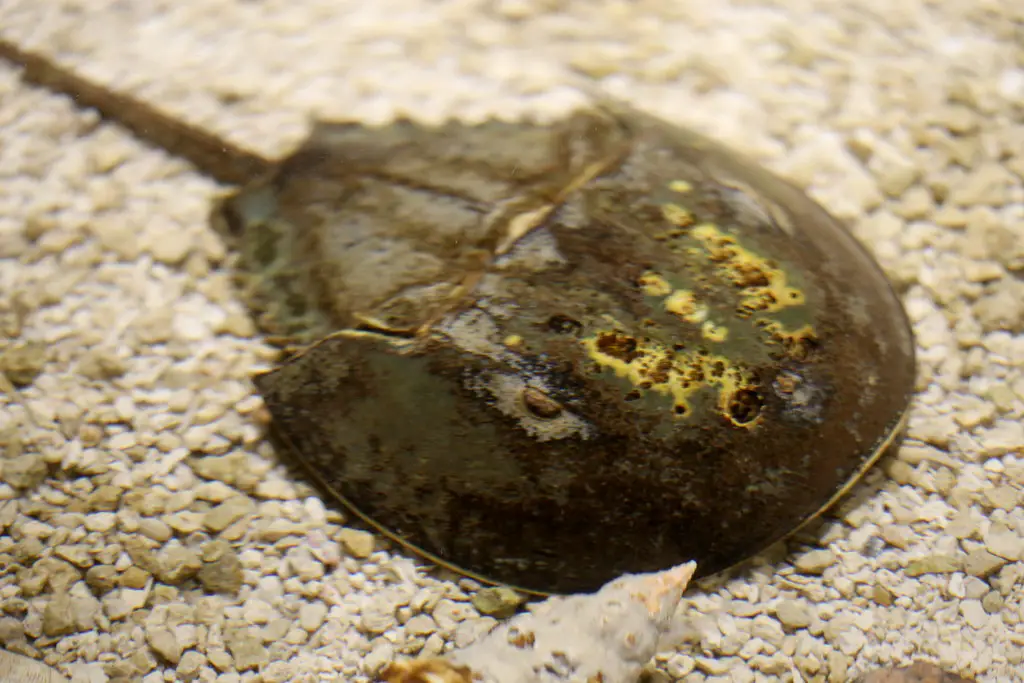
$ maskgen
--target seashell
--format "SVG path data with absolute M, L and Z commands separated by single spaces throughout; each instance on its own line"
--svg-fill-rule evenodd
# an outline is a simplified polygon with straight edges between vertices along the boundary
M 663 572 L 624 576 L 610 582 L 595 593 L 551 598 L 500 625 L 471 645 L 441 658 L 428 658 L 390 664 L 382 673 L 382 680 L 388 683 L 553 683 L 575 681 L 591 683 L 636 683 L 644 667 L 655 654 L 660 637 L 667 629 L 680 599 L 697 567 L 691 562 Z

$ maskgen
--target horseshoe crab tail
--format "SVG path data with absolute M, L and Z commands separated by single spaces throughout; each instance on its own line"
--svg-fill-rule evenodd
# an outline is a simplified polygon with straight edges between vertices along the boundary
M 188 160 L 206 174 L 223 183 L 235 185 L 244 184 L 269 172 L 275 163 L 194 126 L 178 121 L 149 104 L 127 95 L 117 93 L 78 74 L 49 57 L 36 52 L 27 51 L 7 39 L 0 38 L 0 58 L 22 67 L 22 81 L 74 98 L 76 105 L 95 109 L 103 118 L 125 127 L 141 139 Z

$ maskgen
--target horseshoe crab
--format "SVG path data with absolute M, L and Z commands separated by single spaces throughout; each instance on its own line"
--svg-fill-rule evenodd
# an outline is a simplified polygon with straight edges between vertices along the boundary
M 704 137 L 619 103 L 599 103 L 551 125 L 499 123 L 426 127 L 404 120 L 377 129 L 350 123 L 319 123 L 297 151 L 281 160 L 261 159 L 120 94 L 107 91 L 7 42 L 0 53 L 23 66 L 25 78 L 62 92 L 197 164 L 202 171 L 241 187 L 214 210 L 214 223 L 235 249 L 241 289 L 263 331 L 290 352 L 285 362 L 254 380 L 270 411 L 274 435 L 328 494 L 383 533 L 417 553 L 469 575 L 539 593 L 589 591 L 624 573 L 643 573 L 696 559 L 701 576 L 730 567 L 779 540 L 826 509 L 857 481 L 899 434 L 914 386 L 914 344 L 905 311 L 878 264 L 836 220 L 797 188 Z

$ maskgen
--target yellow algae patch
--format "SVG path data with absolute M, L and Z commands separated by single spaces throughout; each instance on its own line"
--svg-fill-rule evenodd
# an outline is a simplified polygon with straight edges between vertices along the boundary
M 710 311 L 707 305 L 698 301 L 692 291 L 683 289 L 673 290 L 670 284 L 661 276 L 651 271 L 647 271 L 639 278 L 638 283 L 646 295 L 665 297 L 663 304 L 666 311 L 675 315 L 689 323 L 701 326 L 701 333 L 704 338 L 713 342 L 724 342 L 728 336 L 728 329 L 708 319 Z
M 812 326 L 808 324 L 794 330 L 787 330 L 779 322 L 764 322 L 760 325 L 771 334 L 774 341 L 783 347 L 788 355 L 797 360 L 805 360 L 817 343 L 817 336 Z
M 648 271 L 640 276 L 638 283 L 646 295 L 651 296 L 666 296 L 672 292 L 672 288 L 666 280 L 656 273 Z
M 673 403 L 673 414 L 680 419 L 693 413 L 689 400 L 692 394 L 705 387 L 716 388 L 718 392 L 718 407 L 722 415 L 738 426 L 751 427 L 758 423 L 760 416 L 760 400 L 750 371 L 722 356 L 696 352 L 677 351 L 664 345 L 615 331 L 602 331 L 581 340 L 590 357 L 601 366 L 613 370 L 618 377 L 625 378 L 640 391 L 652 391 L 671 398 Z
M 718 325 L 707 319 L 703 324 L 701 330 L 704 338 L 714 342 L 724 342 L 728 336 L 728 330 L 725 326 Z
M 688 290 L 677 290 L 668 295 L 664 302 L 665 309 L 691 323 L 696 324 L 702 323 L 707 318 L 708 312 L 707 305 L 697 301 L 692 291 Z
M 684 180 L 674 180 L 669 183 L 669 188 L 671 191 L 683 194 L 690 192 L 693 188 L 692 184 Z
M 523 338 L 519 335 L 512 334 L 505 337 L 503 343 L 506 347 L 515 349 L 523 346 L 524 342 Z
M 805 301 L 805 295 L 799 288 L 788 286 L 786 272 L 775 266 L 769 261 L 740 246 L 735 238 L 724 233 L 714 224 L 701 224 L 692 230 L 692 235 L 703 244 L 712 261 L 725 271 L 729 279 L 742 290 L 739 309 L 741 315 L 749 315 L 755 312 L 776 312 L 786 307 L 802 305 Z
M 688 210 L 676 204 L 668 203 L 661 206 L 663 217 L 671 223 L 677 226 L 685 227 L 693 224 L 695 220 L 693 214 Z

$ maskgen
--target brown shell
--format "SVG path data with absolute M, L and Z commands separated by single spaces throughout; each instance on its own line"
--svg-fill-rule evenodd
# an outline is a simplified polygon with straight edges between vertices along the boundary
M 795 188 L 695 135 L 617 105 L 583 112 L 553 126 L 495 124 L 424 129 L 406 121 L 381 129 L 325 124 L 265 182 L 252 185 L 225 203 L 222 215 L 239 242 L 250 297 L 265 329 L 304 349 L 281 367 L 255 380 L 272 414 L 275 433 L 330 492 L 399 542 L 472 575 L 538 592 L 585 592 L 625 572 L 649 572 L 695 558 L 702 575 L 731 566 L 786 535 L 835 500 L 874 460 L 900 427 L 914 384 L 914 347 L 906 315 L 878 266 L 835 220 Z
M 256 378 L 278 437 L 328 492 L 380 530 L 420 553 L 476 576 L 538 592 L 590 591 L 624 573 L 646 573 L 696 559 L 700 576 L 731 566 L 781 538 L 826 508 L 866 470 L 899 431 L 914 385 L 914 346 L 906 315 L 876 263 L 834 219 L 794 187 L 699 136 L 614 103 L 549 126 L 497 123 L 423 128 L 405 121 L 379 129 L 343 124 L 320 124 L 302 149 L 281 162 L 263 159 L 124 95 L 107 90 L 3 39 L 0 56 L 23 66 L 23 78 L 66 93 L 227 182 L 246 184 L 215 212 L 215 223 L 237 248 L 245 294 L 265 331 L 300 351 L 278 369 Z

